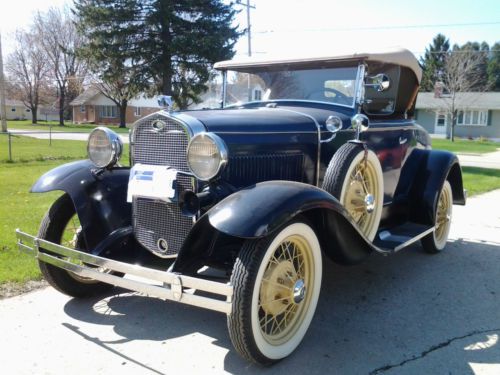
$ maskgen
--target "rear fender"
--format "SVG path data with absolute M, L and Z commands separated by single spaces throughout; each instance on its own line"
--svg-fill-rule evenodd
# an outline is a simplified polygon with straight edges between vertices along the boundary
M 269 181 L 260 183 L 239 191 L 222 200 L 197 221 L 186 239 L 174 265 L 173 272 L 187 272 L 221 256 L 217 252 L 221 244 L 236 256 L 244 240 L 262 238 L 272 234 L 299 215 L 304 216 L 312 225 L 326 254 L 338 262 L 351 264 L 360 262 L 375 248 L 358 230 L 341 204 L 330 193 L 311 185 L 288 181 Z
M 126 201 L 127 190 L 129 175 L 129 168 L 115 168 L 97 173 L 96 167 L 88 160 L 83 160 L 62 165 L 49 171 L 39 178 L 31 188 L 31 192 L 38 193 L 60 190 L 68 194 L 73 201 L 82 229 L 87 248 L 100 252 L 105 249 L 98 245 L 112 233 L 115 237 L 120 231 L 114 232 L 120 228 L 130 227 L 132 218 L 131 211 L 131 204 Z M 125 231 L 122 236 L 130 238 L 130 233 Z
M 398 186 L 395 195 L 395 200 L 401 202 L 406 202 L 409 214 L 409 220 L 414 222 L 428 225 L 432 225 L 435 221 L 435 213 L 439 195 L 445 180 L 448 180 L 451 186 L 453 195 L 453 204 L 464 205 L 466 200 L 463 188 L 462 174 L 459 162 L 457 156 L 450 152 L 438 150 L 420 150 L 416 149 L 410 155 L 403 168 Z

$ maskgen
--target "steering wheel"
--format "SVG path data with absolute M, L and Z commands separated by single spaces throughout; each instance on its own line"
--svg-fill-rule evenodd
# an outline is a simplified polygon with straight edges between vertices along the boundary
M 347 104 L 347 105 L 352 103 L 352 99 L 343 93 L 338 90 L 331 88 L 324 88 L 322 89 L 318 89 L 311 92 L 307 95 L 305 99 L 319 100 L 324 101 L 326 100 L 341 104 Z M 325 97 L 326 92 L 335 94 L 335 97 Z

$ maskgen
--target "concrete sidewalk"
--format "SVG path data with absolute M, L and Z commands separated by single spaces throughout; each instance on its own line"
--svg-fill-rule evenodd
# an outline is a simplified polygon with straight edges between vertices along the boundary
M 483 154 L 467 154 L 457 153 L 458 157 L 462 166 L 466 166 L 483 168 L 500 169 L 500 149 L 499 151 Z

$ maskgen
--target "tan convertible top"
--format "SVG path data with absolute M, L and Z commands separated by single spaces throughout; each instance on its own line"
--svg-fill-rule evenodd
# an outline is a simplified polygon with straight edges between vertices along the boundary
M 383 62 L 393 64 L 404 66 L 410 68 L 415 74 L 420 83 L 422 75 L 422 71 L 415 56 L 409 50 L 401 48 L 395 48 L 380 52 L 360 52 L 345 54 L 336 54 L 327 56 L 300 58 L 281 58 L 273 59 L 269 58 L 263 59 L 251 58 L 230 60 L 215 63 L 215 68 L 221 70 L 243 70 L 250 67 L 263 67 L 284 64 L 299 64 L 303 65 L 308 63 L 325 62 L 360 61 L 358 60 Z

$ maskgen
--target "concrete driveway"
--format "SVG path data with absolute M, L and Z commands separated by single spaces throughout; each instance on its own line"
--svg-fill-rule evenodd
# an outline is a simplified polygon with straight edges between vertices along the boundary
M 118 290 L 114 294 L 92 299 L 80 300 L 68 298 L 49 288 L 0 301 L 0 369 L 3 374 L 221 374 L 399 374 L 500 374 L 500 215 L 499 210 L 500 190 L 469 200 L 467 207 L 454 207 L 454 220 L 451 239 L 445 252 L 434 256 L 424 254 L 418 244 L 389 258 L 374 253 L 362 266 L 342 267 L 325 260 L 325 270 L 319 306 L 311 327 L 302 344 L 292 356 L 270 368 L 262 368 L 245 362 L 233 351 L 226 329 L 225 315 Z

